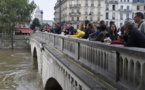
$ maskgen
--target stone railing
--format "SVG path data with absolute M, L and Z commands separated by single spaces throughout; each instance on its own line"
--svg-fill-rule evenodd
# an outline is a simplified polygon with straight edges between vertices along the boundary
M 32 37 L 40 40 L 43 42 L 51 45 L 70 56 L 70 57 L 74 58 L 75 61 L 79 63 L 83 66 L 90 70 L 92 72 L 96 74 L 98 74 L 104 77 L 108 80 L 113 82 L 117 82 L 119 84 L 131 89 L 132 90 L 137 90 L 135 89 L 141 90 L 145 85 L 145 49 L 141 48 L 129 47 L 125 47 L 122 45 L 109 45 L 104 43 L 98 42 L 90 41 L 83 39 L 67 38 L 69 37 L 54 34 L 48 33 L 36 33 L 31 36 Z

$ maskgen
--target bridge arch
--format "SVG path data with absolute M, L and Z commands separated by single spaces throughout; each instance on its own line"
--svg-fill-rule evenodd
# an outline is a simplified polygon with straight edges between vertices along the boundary
M 34 69 L 37 69 L 38 71 L 38 61 L 37 56 L 38 58 L 37 53 L 36 47 L 34 47 L 33 52 L 33 63 Z
M 45 90 L 63 90 L 59 83 L 58 83 L 56 79 L 52 78 L 49 78 L 46 83 L 45 88 Z

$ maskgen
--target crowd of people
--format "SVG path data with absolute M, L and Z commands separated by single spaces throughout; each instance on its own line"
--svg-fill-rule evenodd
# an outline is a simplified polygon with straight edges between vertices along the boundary
M 145 48 L 145 24 L 144 17 L 143 13 L 139 12 L 137 12 L 136 14 L 135 12 L 135 17 L 132 19 L 126 19 L 123 25 L 119 28 L 117 28 L 115 23 L 112 21 L 110 21 L 109 26 L 106 25 L 104 20 L 102 20 L 97 24 L 92 23 L 88 20 L 83 21 L 85 22 L 80 22 L 79 24 L 79 28 L 75 29 L 71 23 L 64 23 L 64 25 L 62 26 L 58 23 L 55 24 L 55 26 L 51 26 L 50 28 L 49 24 L 46 29 L 47 32 L 49 32 L 57 34 L 63 34 L 68 36 L 69 37 L 76 38 L 87 39 L 91 41 L 98 41 L 111 44 L 123 44 L 124 46 L 137 47 Z

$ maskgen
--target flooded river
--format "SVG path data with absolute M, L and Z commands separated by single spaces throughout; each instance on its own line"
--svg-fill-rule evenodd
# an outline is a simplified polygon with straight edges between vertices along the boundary
M 29 50 L 0 50 L 0 90 L 43 90 L 42 87 L 41 79 L 36 69 L 34 69 L 33 63 L 33 59 Z

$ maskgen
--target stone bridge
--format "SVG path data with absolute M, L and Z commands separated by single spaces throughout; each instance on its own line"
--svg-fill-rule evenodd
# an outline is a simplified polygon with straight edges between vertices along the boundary
M 65 36 L 58 35 L 49 33 L 45 33 L 37 32 L 39 33 L 35 33 L 30 36 L 30 40 L 31 52 L 34 58 L 34 63 L 38 69 L 39 74 L 42 76 L 43 87 L 47 90 L 145 90 L 145 49 L 141 48 L 129 47 L 125 47 L 121 45 L 110 45 L 99 42 L 94 42 L 82 39 L 79 39 L 69 38 Z

